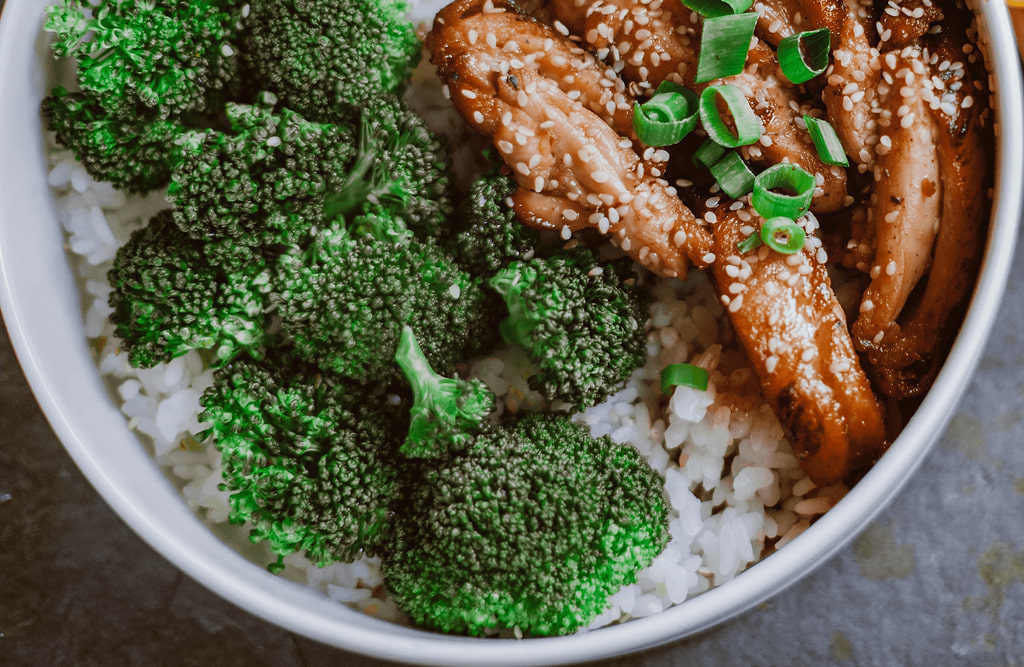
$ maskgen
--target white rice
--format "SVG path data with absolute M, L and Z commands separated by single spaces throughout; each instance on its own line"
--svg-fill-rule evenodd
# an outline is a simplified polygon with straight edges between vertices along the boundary
M 670 545 L 632 584 L 623 588 L 591 627 L 652 615 L 731 579 L 771 550 L 793 539 L 846 492 L 845 486 L 817 489 L 802 471 L 770 407 L 760 398 L 743 354 L 737 348 L 727 319 L 705 275 L 695 271 L 686 281 L 656 280 L 652 288 L 655 300 L 650 310 L 647 363 L 609 400 L 573 417 L 594 434 L 634 446 L 665 479 L 665 489 L 671 504 Z M 213 377 L 196 352 L 149 370 L 132 369 L 120 349 L 109 320 L 107 271 L 119 245 L 155 212 L 169 205 L 161 194 L 127 198 L 107 184 L 97 183 L 64 151 L 53 149 L 49 179 L 85 299 L 85 333 L 92 341 L 100 372 L 110 378 L 129 427 L 144 435 L 158 463 L 181 489 L 186 504 L 220 536 L 262 566 L 274 560 L 265 546 L 247 542 L 247 527 L 228 525 L 228 494 L 218 489 L 221 479 L 220 455 L 209 442 L 198 442 L 195 436 L 207 426 L 199 422 L 199 398 Z M 368 558 L 318 569 L 301 554 L 287 557 L 284 576 L 303 583 L 333 599 L 384 619 L 406 621 L 383 589 L 379 559 Z M 506 347 L 470 365 L 470 373 L 482 379 L 501 399 L 501 411 L 543 408 L 544 400 L 529 388 L 530 363 L 521 349 Z M 478 143 L 465 141 L 462 123 L 455 121 L 427 64 L 414 76 L 414 99 L 433 127 L 449 134 L 459 148 L 460 182 L 471 174 Z M 711 379 L 707 392 L 679 387 L 668 401 L 660 395 L 660 369 L 675 362 L 690 362 L 708 369 Z

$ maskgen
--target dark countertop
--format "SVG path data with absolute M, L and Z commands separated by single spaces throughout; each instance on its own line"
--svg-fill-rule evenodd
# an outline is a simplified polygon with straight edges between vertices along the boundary
M 609 664 L 658 667 L 681 664 L 836 664 L 867 665 L 968 663 L 978 665 L 1018 664 L 1024 651 L 1024 371 L 1024 285 L 1014 283 L 1004 299 L 1003 312 L 969 390 L 944 437 L 911 482 L 879 519 L 847 548 L 804 580 L 747 614 L 698 637 Z M 259 620 L 205 590 L 157 555 L 122 523 L 83 478 L 55 438 L 30 393 L 4 333 L 0 332 L 0 591 L 0 665 L 80 664 L 85 665 L 167 664 L 268 665 L 384 664 L 321 646 Z M 1022 266 L 1023 243 L 1018 247 L 1017 266 Z

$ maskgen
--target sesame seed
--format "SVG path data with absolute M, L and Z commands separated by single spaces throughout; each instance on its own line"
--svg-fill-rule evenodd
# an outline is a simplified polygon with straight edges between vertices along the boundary
M 453 298 L 458 299 L 461 294 L 461 287 L 457 284 L 452 284 L 449 289 L 448 292 Z
M 560 235 L 563 240 L 569 240 L 572 235 L 571 229 L 567 225 L 563 225 L 561 229 Z
M 779 360 L 777 356 L 772 355 L 766 360 L 765 364 L 765 368 L 768 373 L 773 373 L 777 365 Z
M 473 112 L 473 117 L 474 121 L 478 124 L 484 124 L 484 115 L 478 110 Z
M 591 174 L 591 178 L 597 183 L 604 183 L 610 181 L 609 177 L 607 173 L 602 171 L 596 171 Z
M 515 165 L 518 172 L 524 175 L 530 175 L 530 170 L 527 164 L 523 162 L 519 162 Z
M 870 300 L 864 300 L 860 306 L 860 312 L 870 312 L 874 307 L 874 303 Z
M 709 252 L 704 254 L 702 258 L 703 261 L 708 264 L 714 263 L 716 259 L 716 254 Z

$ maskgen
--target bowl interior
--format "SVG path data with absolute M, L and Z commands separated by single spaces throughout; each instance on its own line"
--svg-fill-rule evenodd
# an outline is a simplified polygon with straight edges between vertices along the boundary
M 308 637 L 347 649 L 394 660 L 451 665 L 570 662 L 610 656 L 651 646 L 695 633 L 740 613 L 797 580 L 852 538 L 885 504 L 913 472 L 944 425 L 975 364 L 998 307 L 1010 267 L 1020 206 L 1022 128 L 1015 111 L 1022 107 L 1019 65 L 1005 5 L 989 0 L 978 8 L 990 36 L 991 64 L 998 90 L 999 152 L 995 207 L 986 258 L 974 299 L 956 343 L 933 388 L 892 448 L 843 501 L 792 543 L 727 584 L 655 616 L 575 636 L 524 641 L 476 639 L 438 635 L 380 621 L 329 600 L 304 587 L 276 577 L 245 559 L 213 534 L 193 514 L 127 425 L 98 371 L 83 332 L 82 301 L 68 261 L 47 182 L 45 143 L 38 112 L 47 84 L 48 40 L 40 33 L 41 9 L 33 0 L 7 0 L 0 26 L 0 212 L 0 306 L 19 360 L 48 419 L 81 470 L 119 515 L 160 553 L 207 587 L 251 612 Z M 445 2 L 432 0 L 422 9 L 430 14 Z

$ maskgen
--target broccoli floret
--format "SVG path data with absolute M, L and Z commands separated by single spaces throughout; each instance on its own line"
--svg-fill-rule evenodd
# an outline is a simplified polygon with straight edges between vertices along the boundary
M 327 198 L 326 217 L 330 219 L 338 215 L 348 215 L 366 203 L 401 217 L 420 239 L 440 238 L 447 218 L 453 209 L 450 196 L 449 165 L 446 145 L 439 137 L 428 130 L 423 120 L 404 103 L 394 96 L 385 96 L 368 102 L 362 110 L 358 156 L 351 168 L 346 184 Z
M 179 141 L 180 159 L 173 171 L 167 197 L 175 205 L 174 218 L 180 228 L 193 238 L 217 242 L 217 249 L 210 252 L 229 265 L 247 262 L 253 252 L 268 245 L 298 243 L 308 236 L 310 228 L 323 219 L 323 201 L 328 194 L 342 188 L 349 178 L 349 166 L 355 155 L 355 139 L 350 129 L 342 126 L 309 122 L 296 113 L 286 109 L 277 114 L 270 110 L 276 100 L 272 95 L 263 95 L 264 105 L 227 104 L 227 113 L 234 131 L 228 134 L 213 130 L 193 131 L 183 134 Z
M 411 240 L 405 243 L 382 242 L 369 235 L 358 237 L 338 224 L 324 228 L 307 248 L 292 247 L 279 258 L 273 298 L 282 319 L 282 327 L 302 357 L 336 373 L 359 381 L 400 379 L 393 360 L 403 325 L 411 326 L 431 365 L 440 372 L 449 373 L 458 360 L 491 342 L 499 310 L 485 292 L 479 280 L 473 279 L 434 245 Z
M 210 253 L 229 266 L 241 265 L 270 245 L 304 244 L 314 226 L 325 224 L 342 215 L 378 234 L 376 219 L 381 219 L 404 240 L 414 231 L 422 238 L 438 237 L 449 210 L 446 148 L 425 126 L 420 118 L 394 97 L 372 101 L 350 125 L 310 122 L 292 110 L 271 111 L 277 97 L 263 93 L 259 105 L 227 104 L 233 131 L 229 134 L 211 130 L 185 133 L 179 141 L 180 158 L 172 174 L 168 197 L 176 205 L 175 220 L 189 236 L 217 243 Z M 350 126 L 357 126 L 361 138 L 357 141 Z
M 508 317 L 501 322 L 500 329 L 505 340 L 522 346 L 541 371 L 530 378 L 530 385 L 549 399 L 565 402 L 579 411 L 606 399 L 646 359 L 646 338 L 643 326 L 648 299 L 637 286 L 628 259 L 599 264 L 596 253 L 582 246 L 547 258 L 513 263 L 490 278 L 489 285 L 503 296 L 508 310 Z
M 43 103 L 43 114 L 58 143 L 69 149 L 95 179 L 112 183 L 115 187 L 133 193 L 145 192 L 161 187 L 168 182 L 177 138 L 182 130 L 177 123 L 160 120 L 119 119 L 105 113 L 93 97 L 85 93 L 70 93 L 62 88 L 57 88 Z
M 316 120 L 334 119 L 339 112 L 360 107 L 375 96 L 399 91 L 419 61 L 421 49 L 414 27 L 406 18 L 407 6 L 402 0 L 251 0 L 247 19 L 244 56 L 265 87 L 278 92 L 286 105 Z
M 411 327 L 405 325 L 400 336 L 395 359 L 412 388 L 414 400 L 411 410 L 411 423 L 407 437 L 400 450 L 404 456 L 412 458 L 438 458 L 465 447 L 475 435 L 488 428 L 487 417 L 496 408 L 496 398 L 483 382 L 476 379 L 464 380 L 444 377 L 434 372 L 419 345 Z
M 82 89 L 92 94 L 107 113 L 126 119 L 149 116 L 165 120 L 193 112 L 217 111 L 225 89 L 237 74 L 236 48 L 232 43 L 238 27 L 237 19 L 223 9 L 222 3 L 205 0 L 102 0 L 95 5 L 87 0 L 64 0 L 48 10 L 45 29 L 56 34 L 53 50 L 58 57 L 74 57 L 78 65 L 78 80 Z
M 636 450 L 604 438 L 592 439 L 586 428 L 554 414 L 534 414 L 477 437 L 466 451 L 432 465 L 428 463 L 403 504 L 383 553 L 384 578 L 397 603 L 416 623 L 441 631 L 479 635 L 493 629 L 517 627 L 532 635 L 565 635 L 589 624 L 609 606 L 609 597 L 626 585 L 663 550 L 669 539 L 667 507 L 661 479 Z
M 478 178 L 473 182 L 457 216 L 458 228 L 451 238 L 449 244 L 457 260 L 471 272 L 480 275 L 491 275 L 513 260 L 527 260 L 533 257 L 541 240 L 537 231 L 519 222 L 507 200 L 518 187 L 514 180 L 495 171 Z
M 250 539 L 254 542 L 267 541 L 278 560 L 269 567 L 274 573 L 283 569 L 282 557 L 301 550 L 317 565 L 353 560 L 362 553 L 374 553 L 389 518 L 389 506 L 398 492 L 398 474 L 394 463 L 404 424 L 398 408 L 389 407 L 385 396 L 374 396 L 367 388 L 341 382 L 295 360 L 287 353 L 272 352 L 265 361 L 237 360 L 216 373 L 214 385 L 202 396 L 203 420 L 210 422 L 214 443 L 223 456 L 223 488 L 231 491 L 229 520 L 235 524 L 251 522 Z
M 113 290 L 108 301 L 113 309 L 111 319 L 133 366 L 147 368 L 182 355 L 193 349 L 213 349 L 216 365 L 225 363 L 244 350 L 257 357 L 265 336 L 265 313 L 270 285 L 270 273 L 262 263 L 254 263 L 239 271 L 227 272 L 208 261 L 202 244 L 184 235 L 175 224 L 169 211 L 164 211 L 153 218 L 147 226 L 134 232 L 127 243 L 118 250 L 108 277 Z

